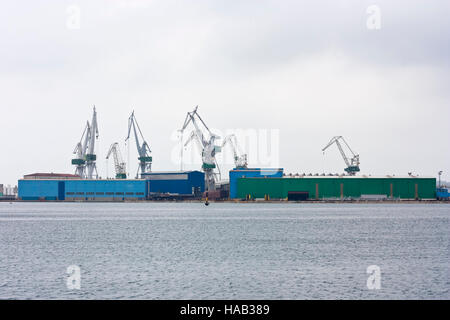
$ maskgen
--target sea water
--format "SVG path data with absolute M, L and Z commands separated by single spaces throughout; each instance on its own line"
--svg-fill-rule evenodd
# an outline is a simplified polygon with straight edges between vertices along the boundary
M 445 204 L 320 204 L 294 203 L 211 203 L 208 207 L 201 203 L 0 203 L 0 299 L 450 299 L 450 206 Z

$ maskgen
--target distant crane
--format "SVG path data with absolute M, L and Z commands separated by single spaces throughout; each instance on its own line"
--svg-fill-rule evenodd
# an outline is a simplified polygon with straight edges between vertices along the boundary
M 227 143 L 231 145 L 233 153 L 234 161 L 236 170 L 237 169 L 243 169 L 247 168 L 248 165 L 247 160 L 247 154 L 244 154 L 239 147 L 235 134 L 231 134 L 227 136 L 226 136 L 223 142 L 222 147 L 223 148 Z
M 214 170 L 216 166 L 220 173 L 215 156 L 217 153 L 221 151 L 221 147 L 215 145 L 215 140 L 221 138 L 217 135 L 213 134 L 197 112 L 198 106 L 196 106 L 192 112 L 188 112 L 181 130 L 181 140 L 184 131 L 191 122 L 194 128 L 184 146 L 184 147 L 194 140 L 196 141 L 201 150 L 202 164 L 202 169 L 205 174 L 205 185 L 206 191 L 213 190 L 215 189 L 216 177 Z M 198 121 L 199 120 L 207 134 L 205 135 L 200 128 Z
M 355 175 L 357 171 L 358 173 L 360 170 L 359 166 L 360 164 L 359 155 L 355 154 L 342 136 L 334 136 L 330 141 L 322 150 L 323 152 L 334 143 L 336 144 L 347 166 L 348 167 L 344 169 L 349 175 Z M 350 158 L 347 157 L 340 142 L 340 140 L 344 143 L 353 156 Z
M 86 176 L 85 166 L 86 162 L 85 158 L 86 154 L 87 147 L 89 139 L 90 131 L 90 125 L 88 120 L 87 123 L 82 135 L 80 142 L 78 142 L 73 153 L 76 154 L 76 158 L 72 159 L 72 165 L 76 166 L 75 174 L 80 176 L 81 178 L 85 178 Z
M 76 154 L 76 158 L 72 159 L 72 164 L 76 166 L 75 174 L 79 175 L 82 179 L 92 179 L 94 176 L 94 171 L 96 179 L 98 176 L 96 165 L 95 145 L 95 141 L 98 137 L 97 116 L 96 110 L 94 105 L 93 112 L 93 116 L 90 124 L 88 120 L 84 130 L 82 136 L 80 140 L 77 144 L 73 153 Z
M 94 170 L 95 172 L 95 178 L 98 178 L 98 175 L 96 166 L 96 162 L 95 145 L 95 140 L 98 139 L 99 131 L 98 133 L 97 119 L 97 115 L 96 110 L 94 105 L 93 111 L 93 115 L 91 123 L 89 132 L 90 132 L 88 149 L 86 155 L 86 161 L 87 179 L 93 179 L 94 175 Z
M 106 159 L 110 159 L 109 158 L 112 153 L 113 156 L 115 168 L 116 175 L 116 179 L 126 179 L 127 175 L 126 174 L 126 164 L 122 159 L 122 157 L 119 148 L 119 144 L 116 142 L 112 144 L 106 157 Z
M 136 119 L 133 111 L 128 120 L 128 134 L 125 141 L 129 140 L 132 127 L 134 133 L 136 145 L 139 157 L 138 156 L 139 164 L 138 170 L 135 178 L 139 178 L 139 171 L 141 174 L 151 172 L 152 156 L 150 155 L 151 151 L 149 146 L 145 140 Z M 139 135 L 144 142 L 140 146 Z

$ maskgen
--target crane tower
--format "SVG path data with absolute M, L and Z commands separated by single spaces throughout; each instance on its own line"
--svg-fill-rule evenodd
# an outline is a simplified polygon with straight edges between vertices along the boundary
M 76 165 L 75 173 L 84 179 L 92 179 L 94 176 L 94 171 L 96 179 L 98 176 L 96 165 L 95 140 L 98 139 L 97 114 L 94 105 L 93 112 L 93 116 L 90 124 L 88 120 L 84 130 L 82 136 L 80 140 L 77 144 L 73 153 L 76 154 L 76 157 L 72 159 L 72 165 Z
M 129 140 L 131 132 L 131 129 L 133 129 L 135 140 L 136 145 L 139 157 L 138 156 L 139 164 L 138 171 L 135 178 L 139 178 L 139 171 L 141 174 L 151 172 L 151 168 L 152 160 L 151 151 L 149 146 L 145 140 L 136 119 L 133 111 L 129 118 L 128 123 L 128 134 L 125 141 Z M 144 141 L 140 146 L 139 136 Z M 139 135 L 138 134 L 139 131 Z
M 182 140 L 183 136 L 183 132 L 191 122 L 194 128 L 184 146 L 184 147 L 194 140 L 196 141 L 201 151 L 202 165 L 202 169 L 205 174 L 205 187 L 206 191 L 215 190 L 216 174 L 213 170 L 216 168 L 220 171 L 215 157 L 216 153 L 221 152 L 221 147 L 215 145 L 215 141 L 220 138 L 220 136 L 213 134 L 197 112 L 198 106 L 196 106 L 192 112 L 188 112 L 183 125 L 180 131 Z M 202 126 L 206 134 L 204 134 L 200 126 Z
M 76 154 L 76 158 L 72 159 L 72 165 L 76 165 L 75 174 L 80 176 L 81 178 L 85 178 L 86 173 L 85 168 L 86 170 L 86 162 L 85 158 L 90 132 L 90 125 L 88 120 L 87 123 L 82 135 L 80 142 L 78 142 L 73 153 Z
M 343 158 L 343 159 L 347 166 L 344 170 L 350 175 L 355 175 L 357 171 L 358 172 L 360 171 L 359 164 L 360 164 L 359 155 L 355 154 L 342 136 L 334 136 L 330 141 L 322 150 L 324 153 L 326 149 L 328 149 L 334 142 L 337 146 Z M 340 142 L 340 140 L 343 142 L 350 152 L 351 152 L 352 156 L 351 158 L 347 157 Z
M 90 128 L 89 144 L 86 156 L 86 161 L 87 179 L 93 179 L 94 175 L 94 171 L 95 173 L 95 178 L 98 178 L 98 175 L 96 165 L 95 142 L 98 138 L 99 132 L 98 133 L 97 119 L 97 115 L 96 110 L 94 105 L 92 121 Z
M 112 153 L 114 161 L 116 175 L 116 179 L 126 179 L 127 175 L 126 174 L 126 164 L 122 159 L 122 157 L 119 148 L 119 144 L 116 142 L 112 144 L 106 157 L 108 160 Z
M 227 143 L 231 145 L 233 153 L 234 161 L 236 170 L 237 169 L 243 169 L 247 168 L 248 165 L 247 160 L 247 154 L 244 154 L 241 150 L 237 142 L 237 138 L 236 138 L 235 134 L 231 134 L 227 136 L 226 136 L 223 142 L 222 147 L 223 148 Z

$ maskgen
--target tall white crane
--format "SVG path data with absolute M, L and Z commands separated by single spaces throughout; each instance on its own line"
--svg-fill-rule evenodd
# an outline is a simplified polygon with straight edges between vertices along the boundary
M 86 177 L 88 179 L 94 179 L 94 171 L 95 173 L 95 178 L 98 178 L 98 175 L 96 165 L 95 142 L 99 135 L 97 123 L 97 115 L 96 110 L 94 105 L 93 111 L 93 115 L 90 127 L 89 143 L 88 148 L 86 155 L 86 168 L 87 172 Z
M 136 119 L 133 111 L 128 120 L 128 134 L 125 140 L 128 141 L 130 137 L 131 129 L 133 129 L 137 149 L 139 157 L 138 156 L 139 164 L 138 170 L 135 178 L 139 178 L 139 173 L 146 173 L 151 172 L 152 156 L 150 155 L 151 151 L 149 146 L 145 140 Z M 140 144 L 138 132 L 143 141 L 142 145 Z
M 90 125 L 88 120 L 87 123 L 80 140 L 77 144 L 72 154 L 76 154 L 76 158 L 72 158 L 72 165 L 76 166 L 75 174 L 80 176 L 81 178 L 85 178 L 86 176 L 86 154 L 90 133 Z
M 336 144 L 347 166 L 348 167 L 344 169 L 349 175 L 355 175 L 357 171 L 358 172 L 360 171 L 359 164 L 360 164 L 359 155 L 355 154 L 342 136 L 334 136 L 330 141 L 322 150 L 323 152 L 334 143 Z M 339 140 L 343 141 L 346 146 L 350 152 L 351 152 L 352 156 L 351 158 L 347 157 Z
M 213 190 L 215 189 L 216 177 L 214 170 L 217 167 L 220 176 L 220 171 L 215 157 L 216 153 L 221 152 L 221 147 L 215 145 L 215 140 L 221 138 L 217 135 L 213 134 L 197 112 L 198 106 L 196 106 L 192 112 L 188 112 L 183 125 L 180 131 L 182 139 L 184 131 L 191 122 L 194 128 L 184 146 L 187 146 L 191 141 L 196 140 L 201 150 L 202 168 L 205 174 L 205 185 L 206 191 Z M 207 134 L 205 135 L 201 129 L 197 120 L 202 125 Z
M 72 164 L 76 166 L 75 174 L 79 175 L 82 179 L 92 179 L 94 176 L 94 171 L 96 179 L 98 176 L 96 166 L 95 144 L 95 140 L 98 138 L 97 115 L 96 110 L 94 105 L 93 112 L 93 116 L 90 124 L 88 120 L 84 130 L 82 136 L 80 140 L 77 144 L 73 152 L 77 156 L 72 160 Z
M 226 136 L 223 142 L 222 147 L 223 148 L 227 143 L 232 146 L 231 147 L 233 152 L 234 161 L 236 170 L 237 169 L 242 169 L 247 168 L 248 165 L 247 160 L 247 154 L 244 154 L 240 148 L 237 142 L 237 138 L 236 138 L 235 134 L 231 134 L 227 136 Z
M 109 158 L 112 153 L 113 156 L 115 168 L 116 175 L 116 179 L 126 179 L 127 175 L 126 174 L 126 164 L 123 160 L 119 149 L 119 144 L 116 142 L 111 145 L 106 157 L 106 159 L 110 159 Z

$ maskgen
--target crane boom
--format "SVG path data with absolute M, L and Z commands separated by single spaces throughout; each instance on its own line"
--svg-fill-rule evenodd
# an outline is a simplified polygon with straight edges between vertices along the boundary
M 136 177 L 137 179 L 140 171 L 141 174 L 151 172 L 152 157 L 150 148 L 148 144 L 144 138 L 133 111 L 128 120 L 128 134 L 125 141 L 128 141 L 130 137 L 131 129 L 133 129 L 137 151 L 139 156 L 138 159 L 139 163 L 138 171 Z M 141 146 L 139 137 L 142 138 L 143 142 Z
M 87 123 L 80 140 L 77 144 L 73 152 L 76 156 L 72 161 L 72 165 L 76 166 L 75 174 L 79 175 L 81 178 L 85 178 L 86 172 L 86 152 L 88 144 L 90 133 L 90 125 L 88 120 Z
M 359 155 L 355 154 L 348 144 L 342 136 L 334 136 L 330 141 L 322 150 L 323 152 L 331 146 L 331 145 L 336 144 L 346 165 L 348 167 L 344 169 L 347 173 L 351 175 L 355 175 L 355 173 L 360 171 L 359 165 L 360 163 L 359 159 Z M 352 157 L 348 158 L 340 142 L 340 140 L 343 142 L 348 149 L 352 155 Z
M 107 155 L 105 159 L 109 159 L 110 155 L 112 154 L 113 156 L 115 168 L 116 175 L 116 179 L 126 179 L 126 165 L 122 158 L 119 148 L 119 144 L 116 142 L 111 145 Z
M 194 127 L 194 131 L 198 139 L 204 149 L 207 146 L 208 142 L 205 138 L 203 133 L 201 129 L 199 127 L 196 121 L 195 116 L 198 118 L 206 129 L 209 134 L 212 135 L 212 134 L 209 129 L 201 118 L 197 112 L 198 106 L 196 106 L 192 112 L 188 112 L 185 121 L 181 130 L 179 131 L 183 132 L 187 127 L 190 123 L 192 123 Z
M 220 138 L 220 137 L 212 133 L 197 111 L 199 106 L 196 106 L 192 112 L 188 112 L 186 116 L 182 127 L 179 131 L 181 132 L 181 139 L 182 139 L 184 130 L 185 130 L 191 122 L 194 128 L 185 144 L 180 147 L 182 148 L 188 145 L 192 140 L 196 140 L 200 147 L 202 160 L 202 169 L 205 173 L 205 180 L 206 190 L 213 190 L 215 187 L 216 175 L 213 170 L 216 168 L 220 171 L 217 165 L 217 162 L 215 158 L 215 154 L 220 151 L 220 147 L 215 145 L 215 140 Z M 197 120 L 202 124 L 205 132 L 206 130 L 207 135 L 204 134 Z
M 185 147 L 190 144 L 191 141 L 196 141 L 199 148 L 201 150 L 203 149 L 203 145 L 201 141 L 199 139 L 195 131 L 192 131 L 189 137 L 184 144 L 184 148 Z
M 226 137 L 225 138 L 223 142 L 222 147 L 223 148 L 227 143 L 230 144 L 233 152 L 235 167 L 237 169 L 247 168 L 248 163 L 247 162 L 247 154 L 242 153 L 237 142 L 237 138 L 236 138 L 235 134 L 231 134 Z
M 93 115 L 90 127 L 89 133 L 89 143 L 86 158 L 87 179 L 94 179 L 94 170 L 95 172 L 95 178 L 99 177 L 98 176 L 96 165 L 95 142 L 99 135 L 97 121 L 97 113 L 94 105 L 93 111 Z
M 77 144 L 73 152 L 77 156 L 72 160 L 72 164 L 76 166 L 75 173 L 84 179 L 93 179 L 95 171 L 95 178 L 99 177 L 98 176 L 96 165 L 95 142 L 99 135 L 97 123 L 97 115 L 96 110 L 94 105 L 93 110 L 93 116 L 90 124 L 88 120 L 84 130 L 82 136 L 80 140 Z

